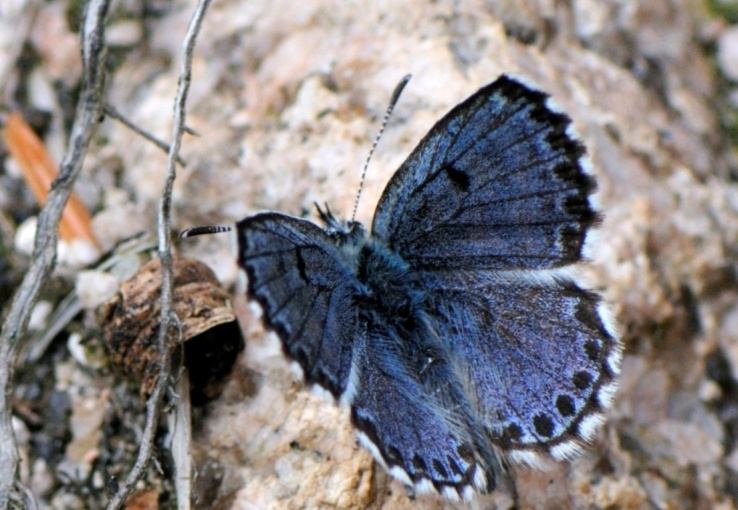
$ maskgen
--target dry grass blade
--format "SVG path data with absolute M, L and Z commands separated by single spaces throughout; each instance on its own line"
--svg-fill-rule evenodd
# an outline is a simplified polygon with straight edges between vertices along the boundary
M 13 111 L 8 116 L 2 132 L 3 140 L 11 155 L 21 168 L 24 177 L 39 204 L 45 203 L 51 186 L 58 173 L 57 169 L 43 143 L 19 113 Z M 86 240 L 99 247 L 98 243 L 92 230 L 90 213 L 81 201 L 75 194 L 71 193 L 59 224 L 59 233 L 62 239 L 69 241 L 80 239 Z

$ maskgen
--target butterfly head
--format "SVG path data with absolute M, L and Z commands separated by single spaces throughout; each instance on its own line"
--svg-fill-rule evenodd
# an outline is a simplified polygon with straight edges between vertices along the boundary
M 315 205 L 320 218 L 326 225 L 326 233 L 335 240 L 337 244 L 342 245 L 348 244 L 357 245 L 361 244 L 360 241 L 366 238 L 366 230 L 360 222 L 352 221 L 346 221 L 336 218 L 330 210 L 326 203 L 322 209 L 317 203 Z

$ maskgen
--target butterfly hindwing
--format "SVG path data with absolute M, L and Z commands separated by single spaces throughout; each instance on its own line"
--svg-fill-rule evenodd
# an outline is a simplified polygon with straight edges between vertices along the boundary
M 280 336 L 286 354 L 300 364 L 308 382 L 318 383 L 338 398 L 346 390 L 351 362 L 351 343 L 346 340 L 356 336 L 358 315 L 354 305 L 355 277 L 341 260 L 338 250 L 324 231 L 311 222 L 277 213 L 264 213 L 246 218 L 237 224 L 239 251 L 239 265 L 247 271 L 249 292 L 262 306 L 266 321 Z
M 552 268 L 579 260 L 586 230 L 597 218 L 587 198 L 596 185 L 587 173 L 583 162 L 584 146 L 570 133 L 570 118 L 552 108 L 547 95 L 504 75 L 457 106 L 435 125 L 394 175 L 385 190 L 375 213 L 372 231 L 416 269 L 486 269 L 491 270 Z
M 367 334 L 357 342 L 354 361 L 358 367 L 358 389 L 352 400 L 352 420 L 359 431 L 359 439 L 394 476 L 421 492 L 435 490 L 452 498 L 469 497 L 473 491 L 493 490 L 499 461 L 490 444 L 469 412 L 471 408 L 458 381 L 453 376 L 447 352 L 422 325 L 401 333 L 380 317 L 369 318 Z
M 591 440 L 614 394 L 620 359 L 619 345 L 613 327 L 598 295 L 578 287 L 573 281 L 564 279 L 501 281 L 482 286 L 471 284 L 449 289 L 446 281 L 430 292 L 430 302 L 435 310 L 439 330 L 454 347 L 458 368 L 458 377 L 464 380 L 477 416 L 496 444 L 516 460 L 536 464 L 538 453 L 546 453 L 560 460 L 574 455 L 583 442 Z

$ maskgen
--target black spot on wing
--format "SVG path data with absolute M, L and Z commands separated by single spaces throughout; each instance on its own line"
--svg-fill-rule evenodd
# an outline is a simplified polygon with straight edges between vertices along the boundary
M 415 467 L 418 472 L 422 473 L 426 473 L 428 469 L 427 470 L 427 465 L 425 462 L 420 456 L 416 454 L 413 458 L 412 461 L 414 467 Z
M 433 458 L 432 463 L 433 467 L 442 477 L 447 478 L 448 474 L 444 466 L 439 460 Z
M 470 178 L 468 174 L 463 171 L 456 168 L 452 165 L 446 165 L 443 169 L 447 174 L 452 184 L 458 189 L 463 192 L 468 192 L 470 185 Z
M 515 423 L 511 423 L 503 430 L 501 438 L 503 444 L 509 444 L 517 441 L 521 438 L 523 433 L 522 429 L 519 425 Z
M 574 415 L 576 410 L 574 401 L 571 396 L 562 394 L 557 397 L 556 404 L 557 409 L 562 416 L 567 417 Z
M 591 385 L 593 381 L 593 377 L 589 372 L 583 371 L 579 371 L 574 374 L 573 378 L 573 382 L 576 387 L 581 390 L 585 390 Z
M 600 346 L 598 344 L 596 340 L 590 340 L 585 343 L 584 349 L 588 357 L 591 361 L 598 361 L 601 350 Z
M 533 421 L 537 433 L 544 437 L 552 437 L 554 432 L 554 424 L 550 417 L 544 414 L 540 414 L 535 416 Z
M 299 275 L 303 282 L 310 283 L 306 272 L 306 265 L 305 260 L 300 249 L 296 249 L 296 262 Z

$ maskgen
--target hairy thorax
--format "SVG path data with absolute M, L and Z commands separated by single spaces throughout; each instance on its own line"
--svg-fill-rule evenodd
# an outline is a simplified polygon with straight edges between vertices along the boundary
M 421 309 L 423 298 L 421 283 L 419 277 L 401 257 L 379 241 L 369 237 L 361 224 L 352 222 L 345 231 L 333 233 L 334 240 L 345 256 L 346 262 L 350 261 L 357 278 L 362 285 L 360 296 L 366 312 L 379 312 L 385 316 L 396 317 L 402 322 L 417 316 Z

